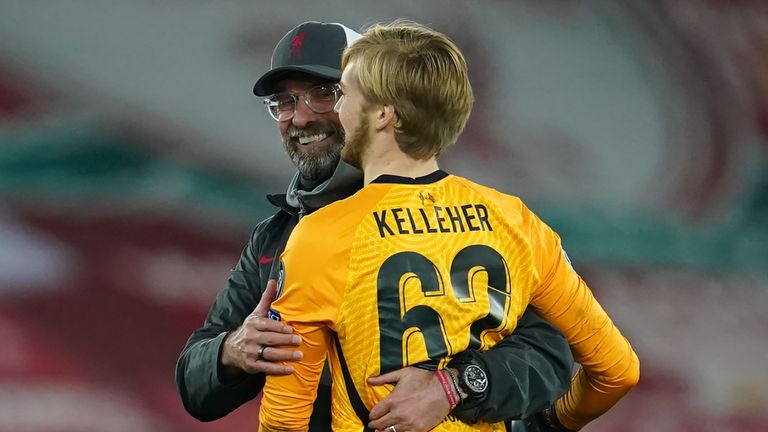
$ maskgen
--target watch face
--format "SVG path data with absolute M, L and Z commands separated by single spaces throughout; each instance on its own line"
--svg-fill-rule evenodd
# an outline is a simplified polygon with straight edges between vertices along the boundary
M 476 365 L 468 365 L 464 371 L 462 378 L 468 390 L 474 393 L 483 393 L 487 389 L 488 383 L 487 376 L 483 369 Z

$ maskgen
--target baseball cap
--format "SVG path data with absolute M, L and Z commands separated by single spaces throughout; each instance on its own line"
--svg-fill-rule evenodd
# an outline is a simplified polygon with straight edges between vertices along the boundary
M 279 41 L 274 50 L 271 59 L 270 70 L 263 74 L 254 85 L 253 91 L 256 96 L 266 96 L 274 93 L 274 87 L 279 80 L 289 72 L 300 72 L 321 78 L 338 81 L 341 77 L 341 59 L 344 49 L 361 35 L 353 30 L 339 23 L 324 23 L 311 21 L 302 23 L 291 30 Z

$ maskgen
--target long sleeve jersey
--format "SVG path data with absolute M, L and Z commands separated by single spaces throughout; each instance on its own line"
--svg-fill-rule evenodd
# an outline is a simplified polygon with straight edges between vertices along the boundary
M 387 396 L 393 387 L 367 385 L 368 378 L 406 366 L 419 364 L 442 369 L 453 356 L 467 349 L 487 350 L 512 332 L 529 303 L 565 335 L 581 368 L 567 392 L 557 403 L 560 420 L 568 428 L 579 428 L 611 407 L 637 382 L 639 371 L 638 357 L 567 260 L 558 236 L 517 198 L 439 171 L 416 180 L 384 175 L 349 198 L 326 207 L 303 219 L 295 229 L 282 256 L 281 285 L 271 314 L 294 328 L 302 338 L 303 358 L 293 375 L 267 378 L 259 419 L 263 431 L 305 431 L 323 364 L 328 353 L 333 377 L 332 429 L 343 432 L 361 430 L 360 405 L 368 409 Z M 448 416 L 435 431 L 504 430 L 503 423 L 465 423 Z

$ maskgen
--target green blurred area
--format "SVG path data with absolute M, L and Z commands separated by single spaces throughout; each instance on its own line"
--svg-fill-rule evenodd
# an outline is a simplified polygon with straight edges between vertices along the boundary
M 219 173 L 153 155 L 127 143 L 118 135 L 102 128 L 78 126 L 49 133 L 24 133 L 0 138 L 0 194 L 10 198 L 61 205 L 70 202 L 89 202 L 92 207 L 122 205 L 139 208 L 152 207 L 182 209 L 243 224 L 254 222 L 270 214 L 273 207 L 263 198 L 266 192 L 256 185 Z
M 131 209 L 159 208 L 169 212 L 182 210 L 189 215 L 229 221 L 247 228 L 270 214 L 274 210 L 264 197 L 267 192 L 254 183 L 147 153 L 127 142 L 117 134 L 100 127 L 81 126 L 50 132 L 28 132 L 0 137 L 0 192 L 4 197 L 31 202 L 59 204 L 70 203 L 87 203 L 90 212 L 102 205 Z M 533 202 L 532 208 L 562 236 L 564 246 L 575 265 L 605 264 L 624 266 L 680 266 L 709 271 L 745 271 L 768 275 L 768 166 L 762 166 L 741 202 L 727 217 L 691 223 L 649 215 L 627 214 L 605 209 L 584 209 Z

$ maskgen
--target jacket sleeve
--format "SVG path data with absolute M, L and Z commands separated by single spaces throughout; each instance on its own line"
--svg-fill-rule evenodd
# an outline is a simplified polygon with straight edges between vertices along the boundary
M 267 222 L 265 221 L 254 230 L 248 243 L 244 249 L 237 265 L 230 273 L 226 286 L 219 292 L 202 327 L 194 331 L 187 342 L 177 361 L 175 375 L 175 382 L 185 408 L 192 416 L 201 421 L 210 421 L 219 419 L 253 398 L 261 391 L 265 379 L 262 374 L 231 373 L 220 367 L 219 358 L 224 339 L 229 332 L 237 328 L 258 304 L 262 291 L 257 249 L 260 234 Z
M 470 403 L 458 405 L 452 413 L 460 419 L 470 423 L 478 421 L 495 422 L 528 417 L 550 405 L 566 392 L 571 380 L 573 365 L 573 357 L 566 339 L 559 331 L 538 316 L 530 306 L 520 319 L 514 332 L 488 351 L 483 352 L 469 350 L 459 356 L 466 356 L 461 361 L 471 360 L 482 365 L 488 376 L 489 387 L 483 399 Z

